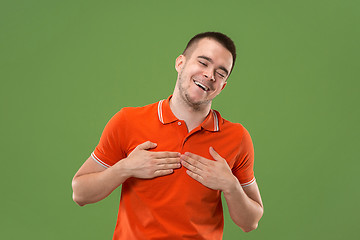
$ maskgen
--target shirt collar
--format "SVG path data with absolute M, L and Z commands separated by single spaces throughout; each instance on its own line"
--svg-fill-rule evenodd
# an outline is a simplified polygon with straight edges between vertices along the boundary
M 168 124 L 180 120 L 175 117 L 176 116 L 172 113 L 169 102 L 172 96 L 172 95 L 165 99 L 164 99 L 158 102 L 158 113 L 159 121 L 164 124 Z M 218 112 L 214 110 L 210 110 L 210 112 L 206 118 L 202 123 L 200 126 L 206 130 L 215 132 L 220 131 L 220 126 L 223 122 L 223 120 L 219 112 Z

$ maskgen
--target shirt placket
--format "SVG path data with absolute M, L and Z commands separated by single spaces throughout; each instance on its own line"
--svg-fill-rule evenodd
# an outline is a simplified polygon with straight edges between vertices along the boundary
M 185 145 L 193 135 L 202 130 L 202 127 L 200 126 L 197 127 L 190 132 L 189 133 L 185 122 L 181 120 L 177 120 L 176 124 L 178 129 L 177 130 L 179 137 L 180 142 L 181 140 L 180 148 L 180 152 L 183 153 L 184 153 L 184 149 Z

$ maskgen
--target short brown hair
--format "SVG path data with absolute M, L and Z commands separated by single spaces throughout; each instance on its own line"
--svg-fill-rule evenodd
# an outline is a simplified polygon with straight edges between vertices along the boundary
M 233 58 L 233 62 L 232 67 L 229 74 L 230 75 L 235 64 L 236 56 L 236 48 L 234 42 L 226 35 L 222 33 L 218 32 L 204 32 L 196 35 L 189 41 L 187 45 L 182 54 L 186 56 L 188 52 L 188 49 L 195 44 L 200 40 L 204 38 L 208 38 L 213 39 L 218 42 L 227 49 L 231 53 Z

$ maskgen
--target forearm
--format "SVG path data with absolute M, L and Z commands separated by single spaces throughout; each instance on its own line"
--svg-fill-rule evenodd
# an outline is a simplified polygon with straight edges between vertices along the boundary
M 262 203 L 259 203 L 250 198 L 245 192 L 236 178 L 233 185 L 230 188 L 223 191 L 228 207 L 230 215 L 232 219 L 243 231 L 248 232 L 257 228 L 258 223 L 261 218 L 263 214 L 263 208 Z
M 81 206 L 88 204 L 97 202 L 105 198 L 129 177 L 119 169 L 119 166 L 114 166 L 100 172 L 90 173 L 75 177 L 72 182 L 73 194 L 73 198 L 76 203 Z

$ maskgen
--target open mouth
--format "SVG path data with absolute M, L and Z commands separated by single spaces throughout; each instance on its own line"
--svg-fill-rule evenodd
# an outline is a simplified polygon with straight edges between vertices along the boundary
M 199 87 L 204 91 L 208 91 L 211 89 L 209 88 L 203 84 L 195 80 L 193 80 L 195 84 Z

